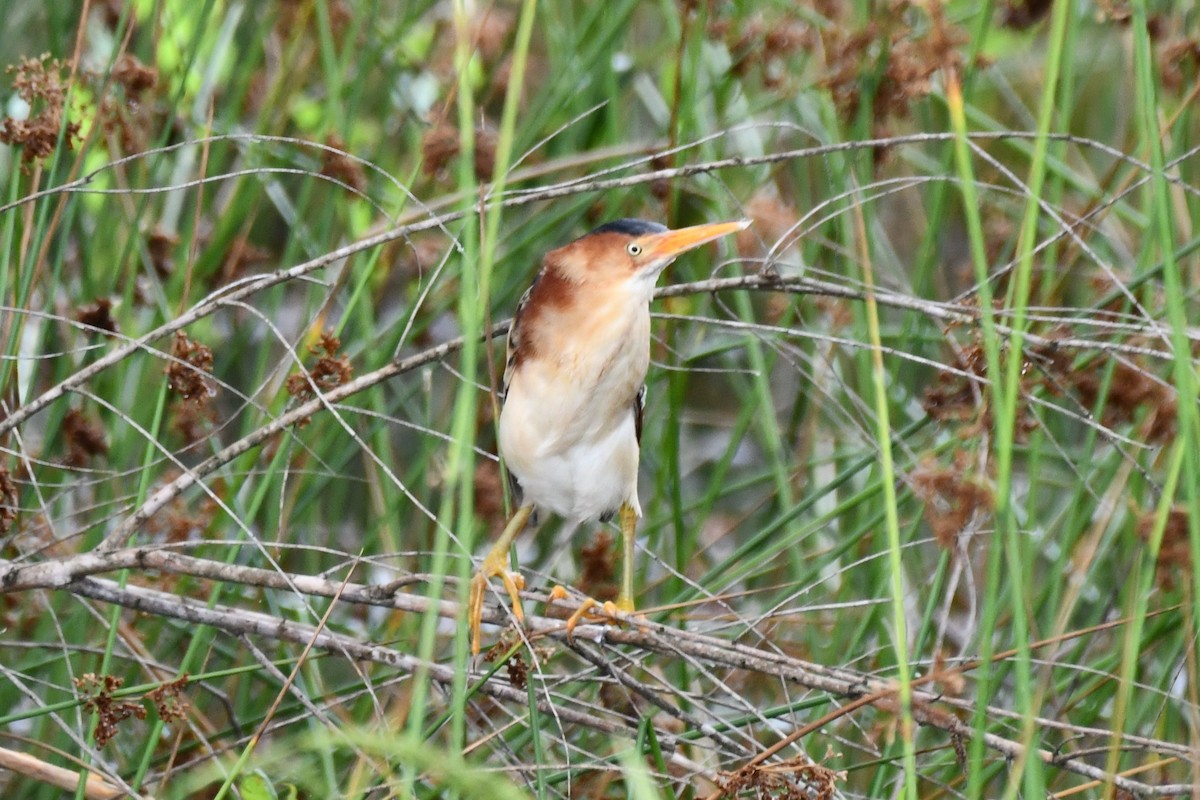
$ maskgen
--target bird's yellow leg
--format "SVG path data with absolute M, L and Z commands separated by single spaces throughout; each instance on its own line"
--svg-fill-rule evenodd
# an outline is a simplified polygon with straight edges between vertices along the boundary
M 615 605 L 618 610 L 627 613 L 633 612 L 635 608 L 633 596 L 634 551 L 638 513 L 627 503 L 623 503 L 619 511 L 619 519 L 622 537 L 622 578 L 621 589 Z
M 472 653 L 477 655 L 480 650 L 480 629 L 482 621 L 484 599 L 488 580 L 492 577 L 499 577 L 511 599 L 513 613 L 518 623 L 523 622 L 524 616 L 519 594 L 524 585 L 523 576 L 509 570 L 509 552 L 512 542 L 525 526 L 533 510 L 533 505 L 526 505 L 519 508 L 509 521 L 501 535 L 485 558 L 483 563 L 472 579 L 468 609 L 469 629 L 471 637 Z
M 628 614 L 634 612 L 633 590 L 634 548 L 638 516 L 636 511 L 628 504 L 622 504 L 618 514 L 622 535 L 622 578 L 621 589 L 616 602 L 609 601 L 602 603 L 590 597 L 584 599 L 566 621 L 565 628 L 569 640 L 573 635 L 574 629 L 586 618 L 590 615 L 595 618 L 615 622 L 618 614 Z M 559 584 L 551 590 L 548 602 L 565 599 L 569 596 L 567 590 Z M 602 613 L 594 610 L 598 607 L 602 608 Z

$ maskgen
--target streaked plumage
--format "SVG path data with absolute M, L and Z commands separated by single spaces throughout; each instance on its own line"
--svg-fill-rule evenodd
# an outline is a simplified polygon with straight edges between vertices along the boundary
M 616 609 L 632 611 L 632 553 L 636 522 L 641 514 L 637 488 L 641 420 L 650 350 L 650 303 L 659 274 L 682 252 L 745 227 L 748 223 L 721 223 L 671 231 L 659 224 L 640 220 L 616 220 L 546 255 L 535 281 L 519 302 L 509 334 L 499 427 L 499 450 L 519 491 L 520 507 L 473 580 L 470 613 L 474 651 L 478 651 L 478 630 L 487 578 L 500 576 L 513 602 L 514 616 L 522 618 L 517 592 L 524 582 L 507 568 L 508 547 L 535 507 L 554 513 L 575 524 L 620 514 L 623 537 L 623 581 Z

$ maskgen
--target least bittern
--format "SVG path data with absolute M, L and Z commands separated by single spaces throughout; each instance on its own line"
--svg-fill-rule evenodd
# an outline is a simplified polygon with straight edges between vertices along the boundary
M 510 597 L 515 618 L 524 621 L 519 593 L 525 580 L 509 568 L 509 548 L 536 508 L 555 513 L 572 525 L 618 517 L 622 535 L 622 575 L 618 601 L 602 604 L 608 618 L 634 609 L 633 562 L 636 529 L 641 510 L 636 489 L 646 376 L 650 355 L 650 303 L 658 276 L 679 254 L 749 226 L 749 221 L 714 223 L 673 230 L 652 222 L 623 218 L 604 225 L 565 246 L 547 253 L 536 279 L 519 302 L 508 336 L 498 445 L 519 496 L 519 506 L 472 581 L 469 610 L 473 652 L 478 653 L 485 589 L 490 577 L 499 577 Z M 597 602 L 590 598 L 567 620 L 568 633 Z M 553 596 L 564 596 L 558 586 Z

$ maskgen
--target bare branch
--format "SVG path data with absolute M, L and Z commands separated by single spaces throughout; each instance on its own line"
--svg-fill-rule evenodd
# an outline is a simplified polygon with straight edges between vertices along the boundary
M 190 599 L 143 587 L 125 586 L 90 575 L 123 568 L 150 569 L 277 589 L 293 588 L 306 594 L 418 613 L 432 612 L 446 619 L 461 620 L 459 604 L 395 590 L 423 578 L 411 575 L 388 585 L 366 585 L 303 575 L 289 575 L 256 568 L 206 560 L 153 548 L 131 548 L 112 552 L 81 555 L 55 562 L 23 566 L 0 560 L 0 592 L 58 589 L 143 612 L 214 627 L 235 636 L 258 636 L 314 647 L 346 658 L 388 665 L 406 672 L 424 668 L 436 681 L 449 685 L 454 679 L 454 668 L 422 661 L 411 655 L 322 628 L 239 608 L 207 605 Z M 713 666 L 752 671 L 851 701 L 869 697 L 871 706 L 887 711 L 896 711 L 896 689 L 892 682 L 842 667 L 831 667 L 685 630 L 678 630 L 638 617 L 630 630 L 586 623 L 575 628 L 573 648 L 628 687 L 695 729 L 723 739 L 727 738 L 676 708 L 655 692 L 609 666 L 615 654 L 603 654 L 598 648 L 620 645 L 672 657 L 684 656 Z M 1152 785 L 1109 773 L 1074 755 L 1039 749 L 1029 755 L 1051 765 L 1094 780 L 1111 781 L 1120 789 L 1148 796 L 1173 796 L 1191 793 L 1191 784 Z M 974 736 L 974 728 L 938 705 L 971 711 L 972 704 L 919 688 L 938 677 L 932 674 L 915 682 L 913 714 L 917 722 L 967 740 Z M 547 637 L 570 645 L 562 619 L 526 614 L 524 631 L 530 641 Z M 609 733 L 633 733 L 635 728 L 568 708 L 553 707 L 553 713 L 565 720 Z M 528 694 L 494 677 L 480 684 L 480 691 L 496 699 L 527 704 Z M 1026 747 L 1013 740 L 991 733 L 984 734 L 985 745 L 1008 758 L 1026 757 Z M 1186 746 L 1142 738 L 1121 737 L 1129 743 L 1155 751 L 1187 758 L 1191 752 Z M 485 608 L 485 622 L 508 625 L 508 614 L 495 607 Z M 665 747 L 673 748 L 677 739 L 665 731 L 658 734 Z M 746 752 L 741 744 L 727 742 L 735 752 Z M 470 677 L 479 681 L 485 674 L 479 671 Z

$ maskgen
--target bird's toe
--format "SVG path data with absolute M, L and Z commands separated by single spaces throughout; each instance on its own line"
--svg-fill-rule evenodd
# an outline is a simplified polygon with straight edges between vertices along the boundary
M 511 571 L 506 563 L 496 562 L 489 558 L 473 577 L 471 582 L 468 609 L 469 630 L 471 638 L 472 654 L 476 655 L 480 652 L 481 636 L 480 630 L 482 622 L 483 610 L 488 581 L 493 577 L 498 577 L 510 598 L 513 615 L 519 625 L 524 622 L 524 614 L 520 594 L 525 585 L 524 577 L 518 572 Z
M 573 639 L 575 629 L 582 623 L 618 625 L 625 621 L 628 616 L 634 612 L 634 607 L 631 601 L 620 599 L 616 601 L 600 601 L 590 597 L 585 597 L 565 621 L 565 629 L 569 641 Z M 560 585 L 555 585 L 550 593 L 547 602 L 551 603 L 569 598 L 569 591 Z M 638 616 L 635 621 L 643 618 Z

